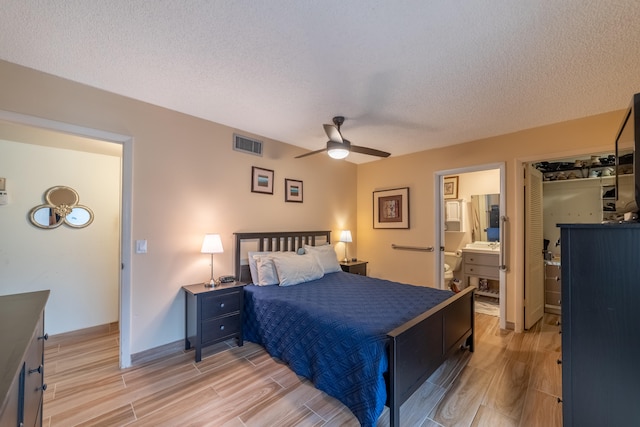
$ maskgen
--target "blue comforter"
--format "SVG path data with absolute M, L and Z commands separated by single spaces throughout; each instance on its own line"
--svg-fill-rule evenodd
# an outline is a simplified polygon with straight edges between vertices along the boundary
M 289 364 L 294 372 L 311 380 L 317 388 L 340 400 L 353 412 L 363 426 L 374 426 L 383 409 L 386 399 L 386 388 L 383 374 L 388 370 L 387 333 L 453 295 L 450 291 L 409 285 L 341 272 L 328 274 L 317 280 L 289 287 L 249 285 L 245 287 L 244 339 L 263 345 L 271 355 Z

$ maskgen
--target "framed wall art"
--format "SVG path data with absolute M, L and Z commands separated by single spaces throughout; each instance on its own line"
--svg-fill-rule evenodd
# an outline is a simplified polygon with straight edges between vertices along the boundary
M 252 169 L 252 182 L 251 191 L 258 193 L 273 194 L 273 189 L 274 171 L 272 170 L 257 167 L 253 166 Z
M 289 179 L 285 179 L 285 202 L 294 202 L 303 203 L 303 182 L 298 180 Z
M 444 181 L 443 192 L 444 199 L 458 199 L 458 176 L 451 176 L 449 177 L 444 177 Z
M 407 229 L 410 227 L 409 220 L 409 187 L 404 187 L 395 189 L 376 191 L 373 192 L 373 229 Z

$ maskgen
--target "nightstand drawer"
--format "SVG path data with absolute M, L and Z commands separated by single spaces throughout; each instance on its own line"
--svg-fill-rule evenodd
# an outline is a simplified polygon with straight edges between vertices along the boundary
M 202 322 L 202 343 L 204 344 L 211 341 L 221 340 L 227 337 L 235 336 L 240 330 L 240 323 L 241 321 L 239 313 L 229 315 L 220 317 L 210 320 Z
M 240 304 L 241 298 L 238 297 L 239 292 L 243 292 L 242 288 L 238 291 L 237 289 L 226 293 L 214 292 L 202 297 L 202 320 L 206 320 L 227 314 L 236 312 L 240 310 Z
M 366 276 L 367 274 L 367 261 L 350 261 L 348 262 L 340 262 L 341 269 L 345 272 L 353 274 L 361 275 Z

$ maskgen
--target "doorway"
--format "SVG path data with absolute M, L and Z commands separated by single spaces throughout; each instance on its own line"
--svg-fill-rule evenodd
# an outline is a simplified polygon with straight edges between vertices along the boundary
M 479 232 L 481 231 L 491 238 L 486 241 L 492 244 L 494 250 L 499 240 L 499 251 L 494 252 L 498 259 L 498 270 L 494 276 L 499 304 L 500 328 L 506 329 L 506 271 L 508 267 L 505 261 L 508 245 L 506 237 L 506 214 L 505 163 L 495 163 L 494 164 L 478 165 L 469 167 L 439 171 L 435 173 L 435 190 L 436 222 L 435 226 L 436 246 L 440 248 L 436 257 L 436 280 L 443 288 L 447 288 L 445 281 L 445 251 L 448 255 L 453 251 L 461 251 L 459 256 L 463 256 L 463 248 L 470 244 L 474 244 L 471 230 L 476 230 L 477 247 L 481 246 Z M 497 209 L 489 210 L 486 221 L 491 221 L 492 216 L 498 216 L 499 220 L 498 230 L 493 227 L 485 226 L 472 223 L 477 222 L 472 216 L 470 208 L 472 195 L 483 200 L 499 200 Z M 492 179 L 493 190 L 488 192 L 474 189 L 472 185 L 464 185 L 464 175 L 488 173 L 492 171 L 495 173 Z M 459 211 L 463 213 L 461 222 L 464 228 L 447 233 L 451 221 L 447 221 L 447 204 L 453 200 L 458 202 L 460 206 Z M 451 194 L 445 195 L 444 190 L 445 177 L 450 178 L 456 177 L 456 193 L 453 198 Z M 475 286 L 475 278 L 469 277 L 462 271 L 456 274 L 465 281 L 464 286 L 471 280 Z M 460 268 L 464 270 L 464 262 Z M 491 228 L 487 234 L 487 228 Z
M 91 139 L 122 145 L 121 171 L 121 193 L 120 252 L 121 268 L 119 277 L 119 288 L 120 360 L 119 364 L 122 369 L 131 366 L 131 221 L 132 199 L 132 137 L 99 130 L 7 111 L 0 110 L 0 120 L 21 125 L 48 130 L 65 134 L 69 134 Z

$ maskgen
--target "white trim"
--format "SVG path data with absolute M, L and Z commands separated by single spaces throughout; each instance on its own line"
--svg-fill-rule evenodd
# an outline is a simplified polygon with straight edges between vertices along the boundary
M 442 192 L 444 176 L 461 174 L 471 172 L 498 169 L 500 170 L 500 217 L 506 216 L 506 166 L 504 162 L 500 162 L 453 169 L 437 171 L 434 174 L 434 180 L 435 232 L 434 230 L 436 254 L 435 259 L 436 264 L 435 273 L 435 280 L 442 288 L 443 268 L 444 263 L 442 251 L 438 249 L 444 246 L 444 216 L 444 198 Z M 501 329 L 506 329 L 507 325 L 506 316 L 506 304 L 507 300 L 506 283 L 506 271 L 500 270 L 500 318 L 499 323 Z M 509 247 L 508 242 L 501 242 L 501 251 L 509 251 Z M 512 242 L 519 241 L 510 238 L 507 232 L 507 240 Z
M 79 136 L 88 138 L 121 144 L 123 148 L 122 155 L 122 186 L 121 193 L 122 197 L 121 210 L 121 240 L 120 245 L 121 261 L 123 266 L 120 276 L 120 311 L 119 315 L 120 335 L 120 367 L 125 368 L 131 366 L 131 284 L 132 280 L 131 261 L 132 250 L 131 245 L 132 199 L 133 137 L 100 130 L 13 112 L 0 110 L 0 120 Z

